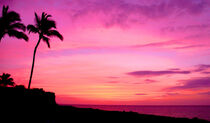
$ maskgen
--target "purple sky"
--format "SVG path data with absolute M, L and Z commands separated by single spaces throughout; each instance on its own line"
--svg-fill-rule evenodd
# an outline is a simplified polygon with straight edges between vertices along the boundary
M 26 25 L 34 23 L 34 12 L 38 13 L 45 12 L 52 15 L 52 17 L 57 23 L 57 29 L 64 37 L 64 41 L 60 42 L 57 38 L 51 38 L 51 49 L 42 41 L 37 52 L 35 68 L 32 83 L 32 87 L 36 87 L 43 88 L 48 91 L 52 91 L 56 93 L 58 103 L 67 104 L 77 103 L 82 104 L 184 104 L 210 104 L 209 92 L 210 86 L 210 66 L 209 62 L 210 58 L 210 0 L 105 0 L 20 0 L 1 0 L 0 3 L 1 10 L 3 5 L 9 5 L 10 9 L 18 12 L 21 16 L 22 22 Z M 29 42 L 5 36 L 0 44 L 0 72 L 10 73 L 17 84 L 22 84 L 27 86 L 31 67 L 33 50 L 38 39 L 38 34 L 29 34 Z

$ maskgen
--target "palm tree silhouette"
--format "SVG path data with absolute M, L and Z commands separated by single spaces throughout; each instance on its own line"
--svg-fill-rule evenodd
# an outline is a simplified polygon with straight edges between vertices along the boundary
M 11 75 L 7 73 L 5 74 L 4 72 L 0 77 L 0 86 L 7 87 L 8 85 L 13 86 L 14 86 L 15 83 L 13 82 L 13 78 L 10 78 Z
M 51 20 L 48 18 L 53 16 L 46 14 L 48 13 L 43 12 L 41 18 L 35 13 L 35 25 L 30 25 L 30 23 L 27 27 L 27 31 L 28 30 L 30 34 L 30 32 L 34 33 L 38 33 L 39 34 L 39 38 L 34 50 L 32 66 L 31 71 L 29 82 L 28 89 L 30 89 L 31 82 L 33 73 L 35 58 L 35 56 L 37 49 L 37 48 L 41 40 L 42 40 L 46 43 L 47 43 L 49 49 L 50 47 L 50 42 L 49 44 L 50 38 L 48 37 L 54 36 L 58 37 L 61 40 L 63 40 L 63 36 L 56 30 L 55 30 L 56 28 L 56 24 L 54 20 Z
M 20 16 L 19 14 L 13 11 L 10 11 L 8 12 L 9 7 L 7 6 L 3 6 L 2 12 L 2 16 L 0 18 L 0 41 L 1 43 L 1 39 L 6 35 L 4 34 L 8 34 L 11 37 L 15 37 L 19 39 L 25 39 L 23 40 L 28 41 L 28 36 L 22 32 L 18 30 L 20 30 L 25 31 L 26 29 L 25 25 L 19 22 L 21 21 Z

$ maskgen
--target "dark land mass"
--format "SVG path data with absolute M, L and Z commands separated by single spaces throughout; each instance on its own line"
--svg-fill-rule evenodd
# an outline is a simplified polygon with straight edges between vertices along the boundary
M 26 89 L 22 86 L 17 86 L 15 87 L 0 87 L 0 123 L 58 123 L 77 123 L 84 122 L 90 123 L 95 122 L 93 123 L 108 122 L 106 123 L 114 122 L 121 123 L 119 122 L 136 123 L 193 123 L 210 123 L 210 121 L 208 121 L 196 118 L 191 119 L 183 118 L 177 118 L 161 116 L 149 115 L 139 114 L 135 112 L 131 112 L 109 111 L 105 111 L 96 109 L 84 108 L 78 108 L 70 106 L 61 106 L 56 104 L 55 99 L 55 94 L 50 92 L 46 92 L 41 89 Z

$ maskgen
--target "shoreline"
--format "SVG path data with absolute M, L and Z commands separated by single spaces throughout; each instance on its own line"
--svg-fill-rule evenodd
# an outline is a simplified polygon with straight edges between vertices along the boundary
M 210 121 L 197 118 L 179 118 L 167 116 L 154 115 L 148 114 L 141 114 L 136 112 L 130 111 L 131 112 L 125 111 L 110 111 L 98 109 L 88 108 L 80 108 L 72 106 L 67 106 L 59 105 L 59 106 L 66 114 L 70 114 L 76 112 L 81 115 L 81 114 L 84 115 L 88 114 L 88 116 L 92 115 L 96 115 L 96 114 L 103 117 L 107 117 L 106 121 L 107 120 L 114 120 L 118 121 L 121 116 L 124 116 L 124 119 L 120 119 L 123 121 L 136 122 L 141 122 L 145 123 L 153 121 L 164 123 L 170 122 L 173 123 L 179 122 L 192 123 L 210 123 Z M 110 116 L 113 115 L 117 117 L 112 118 L 114 117 Z M 76 113 L 75 116 L 77 115 Z M 93 114 L 90 114 L 91 113 Z M 104 115 L 105 114 L 107 115 Z
M 180 122 L 189 123 L 210 123 L 210 121 L 200 119 L 196 118 L 191 119 L 187 118 L 177 118 L 165 116 L 149 115 L 144 114 L 140 114 L 136 112 L 130 111 L 131 112 L 125 111 L 108 111 L 96 109 L 88 108 L 79 108 L 72 106 L 63 106 L 56 103 L 55 98 L 55 93 L 51 92 L 46 92 L 42 89 L 27 89 L 22 86 L 15 87 L 10 87 L 6 88 L 4 87 L 0 87 L 0 113 L 2 114 L 0 120 L 2 123 L 23 122 L 29 123 L 27 122 L 34 123 L 58 123 L 73 122 L 71 121 L 78 122 L 117 122 L 140 123 L 138 122 L 145 123 L 152 122 L 169 123 L 167 122 L 174 123 Z
M 187 118 L 191 119 L 193 118 L 197 118 L 210 121 L 210 105 L 103 105 L 79 104 L 71 104 L 69 105 L 61 105 L 64 106 L 71 106 L 79 108 L 87 108 L 98 109 L 108 111 L 123 111 L 130 112 L 128 111 L 136 112 L 140 114 L 153 115 L 161 116 L 165 116 L 179 118 Z

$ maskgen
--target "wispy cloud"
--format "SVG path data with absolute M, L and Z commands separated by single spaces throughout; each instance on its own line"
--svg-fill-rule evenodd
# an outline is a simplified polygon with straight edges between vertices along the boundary
M 183 84 L 183 85 L 171 87 L 170 87 L 165 90 L 181 90 L 190 89 L 205 88 L 209 88 L 210 86 L 210 77 L 201 77 L 199 78 L 195 78 L 187 80 L 182 80 Z
M 210 74 L 210 72 L 201 72 L 204 74 Z
M 210 70 L 210 65 L 208 64 L 201 64 L 193 66 L 193 68 L 190 68 L 183 70 L 179 68 L 173 68 L 165 70 L 161 70 L 157 71 L 149 70 L 135 71 L 126 73 L 126 74 L 138 77 L 156 76 L 168 75 L 179 74 L 188 74 L 195 73 L 206 74 L 210 74 L 210 72 L 207 70 Z M 154 80 L 146 79 L 145 82 L 157 82 Z
M 108 81 L 110 82 L 105 82 L 108 83 L 113 84 L 120 83 L 117 81 Z
M 201 33 L 197 34 L 193 34 L 191 33 L 192 35 L 185 36 L 181 38 L 174 38 L 173 40 L 159 41 L 154 42 L 150 43 L 135 45 L 129 47 L 134 48 L 160 48 L 160 49 L 162 48 L 178 50 L 193 49 L 206 49 L 210 47 L 209 42 L 207 39 L 205 42 L 205 38 L 203 41 L 199 42 L 196 40 L 202 40 L 198 38 L 204 38 L 208 36 L 210 34 L 205 33 L 199 34 Z M 182 32 L 181 30 L 180 32 Z
M 0 3 L 1 7 L 3 5 L 8 5 L 8 4 L 13 2 L 13 0 L 1 0 Z
M 140 95 L 141 96 L 146 95 L 148 94 L 142 93 L 137 93 L 134 95 Z
M 95 14 L 99 15 L 99 13 L 102 15 L 101 18 L 104 22 L 103 22 L 106 27 L 109 27 L 114 25 L 118 25 L 122 26 L 127 24 L 126 23 L 142 22 L 148 19 L 161 19 L 172 15 L 176 17 L 177 16 L 189 14 L 190 15 L 197 15 L 202 13 L 208 6 L 209 5 L 207 0 L 196 0 L 198 1 L 192 0 L 177 1 L 171 0 L 161 0 L 157 2 L 153 3 L 150 3 L 145 0 L 133 2 L 129 2 L 125 0 L 102 0 L 98 1 L 92 0 L 74 0 L 68 2 L 69 7 L 73 9 L 71 9 L 71 14 L 70 14 L 73 19 L 78 19 L 85 16 L 89 16 L 93 14 Z M 141 4 L 143 3 L 148 3 L 146 4 Z
M 179 68 L 169 68 L 171 69 L 167 69 L 170 70 L 174 71 L 177 70 L 182 70 Z
M 136 85 L 141 84 L 149 84 L 157 82 L 159 82 L 159 81 L 152 79 L 147 79 L 143 80 L 139 82 L 131 83 Z
M 183 31 L 181 32 L 186 31 L 190 31 L 195 30 L 196 31 L 201 30 L 208 29 L 210 26 L 209 24 L 195 24 L 193 25 L 176 26 L 169 26 L 161 28 L 161 31 L 164 32 L 178 32 Z
M 199 48 L 206 47 L 210 47 L 210 46 L 206 45 L 200 45 L 202 44 L 198 45 L 188 45 L 184 46 L 174 47 L 174 49 L 186 49 Z
M 198 93 L 200 95 L 210 95 L 210 91 L 206 92 Z
M 210 65 L 208 64 L 199 64 L 201 65 L 196 65 L 196 69 L 193 71 L 197 72 L 200 72 L 210 69 Z
M 167 93 L 164 95 L 169 96 L 175 96 L 180 95 L 180 93 L 176 93 L 170 92 L 172 93 Z
M 117 79 L 121 77 L 113 76 L 108 76 L 107 78 L 113 79 Z
M 158 76 L 165 75 L 180 74 L 189 74 L 192 72 L 190 71 L 186 71 L 172 70 L 164 70 L 162 71 L 135 71 L 127 73 L 129 75 L 136 76 L 137 77 L 152 76 Z
M 157 47 L 161 46 L 161 47 L 165 46 L 174 45 L 180 43 L 180 41 L 178 40 L 171 40 L 167 41 L 164 41 L 152 43 L 145 44 L 141 45 L 136 45 L 131 47 L 136 48 L 150 47 Z
M 157 80 L 147 79 L 143 80 L 147 83 L 151 83 L 158 82 Z

